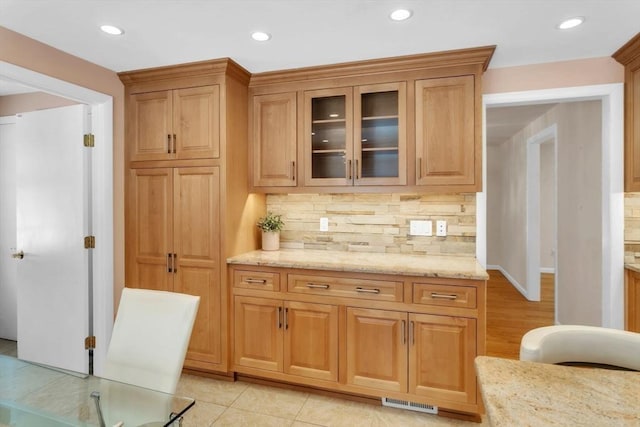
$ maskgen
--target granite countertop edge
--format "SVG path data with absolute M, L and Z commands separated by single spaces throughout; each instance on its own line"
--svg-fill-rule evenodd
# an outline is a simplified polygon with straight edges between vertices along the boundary
M 640 273 L 640 263 L 625 263 L 624 266 L 627 269 Z
M 361 273 L 386 274 L 423 277 L 480 280 L 486 280 L 490 277 L 474 257 L 441 255 L 423 255 L 393 254 L 297 249 L 282 249 L 278 251 L 264 251 L 258 250 L 227 258 L 227 264 L 250 265 L 272 267 L 305 269 Z

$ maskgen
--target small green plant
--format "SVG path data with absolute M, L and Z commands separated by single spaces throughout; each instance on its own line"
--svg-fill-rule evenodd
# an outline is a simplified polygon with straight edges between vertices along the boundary
M 260 218 L 257 223 L 258 229 L 259 227 L 262 231 L 269 232 L 274 232 L 282 230 L 284 223 L 281 218 L 281 215 L 276 215 L 271 212 L 267 212 L 266 216 Z

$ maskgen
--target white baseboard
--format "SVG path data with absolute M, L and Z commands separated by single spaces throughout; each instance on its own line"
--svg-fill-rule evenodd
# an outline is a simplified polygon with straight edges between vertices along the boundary
M 550 268 L 541 267 L 540 270 L 541 273 L 544 273 L 555 274 L 555 268 L 552 267 Z
M 500 271 L 514 287 L 515 288 L 528 300 L 530 300 L 524 288 L 520 285 L 518 281 L 514 278 L 502 267 L 498 265 L 489 265 L 488 264 L 487 269 L 491 270 L 491 269 Z

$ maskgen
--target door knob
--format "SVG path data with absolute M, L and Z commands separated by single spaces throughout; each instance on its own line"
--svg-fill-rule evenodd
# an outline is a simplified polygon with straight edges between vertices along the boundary
M 24 257 L 24 252 L 22 251 L 18 251 L 20 252 L 14 253 L 12 254 L 12 258 L 17 259 L 23 259 Z

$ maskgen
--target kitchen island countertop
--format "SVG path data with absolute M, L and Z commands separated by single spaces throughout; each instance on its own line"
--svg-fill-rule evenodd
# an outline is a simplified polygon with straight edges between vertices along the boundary
M 431 277 L 488 280 L 488 274 L 474 257 L 438 255 L 415 255 L 388 253 L 375 253 L 295 249 L 282 249 L 277 251 L 266 251 L 258 250 L 227 258 L 227 264 L 237 264 L 263 266 L 337 271 Z
M 475 361 L 480 387 L 490 423 L 493 427 L 508 426 L 533 426 L 537 427 L 554 426 L 640 426 L 640 372 L 619 371 L 555 365 L 482 356 L 478 356 Z

